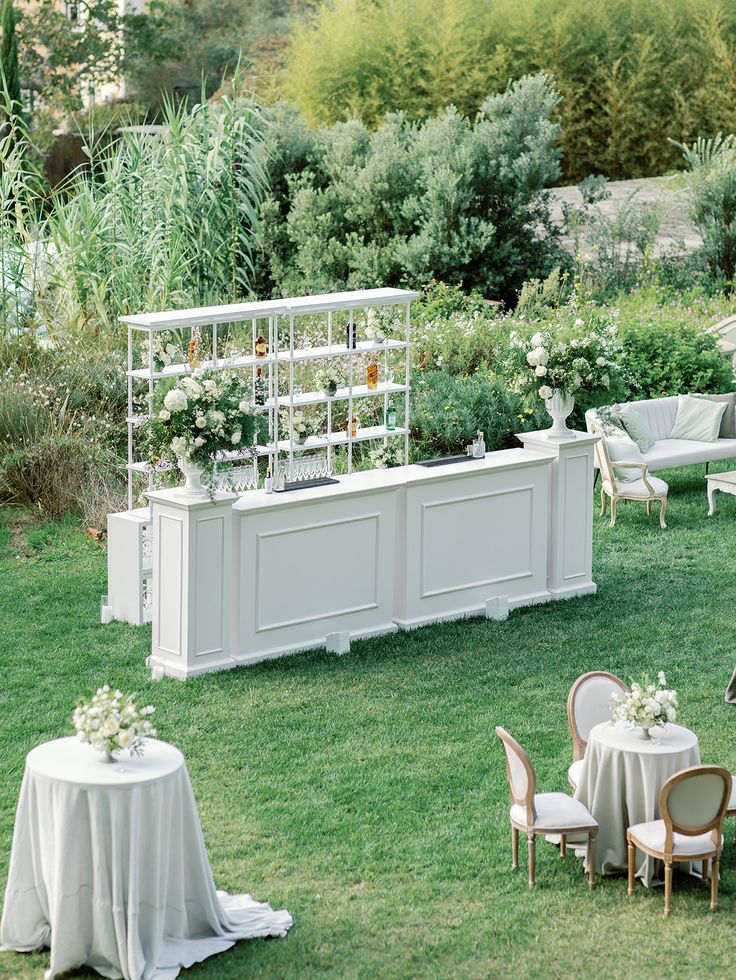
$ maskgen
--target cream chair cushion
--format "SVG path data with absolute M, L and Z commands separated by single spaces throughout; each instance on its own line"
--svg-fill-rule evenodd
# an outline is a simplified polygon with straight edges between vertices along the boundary
M 568 770 L 568 780 L 576 789 L 579 784 L 584 761 L 582 758 L 572 763 Z
M 537 816 L 533 829 L 546 830 L 563 830 L 567 828 L 590 827 L 597 827 L 597 823 L 583 804 L 562 793 L 544 793 L 534 795 L 534 806 Z M 526 826 L 526 808 L 519 804 L 513 804 L 510 809 L 510 817 L 513 822 L 522 826 Z
M 633 839 L 651 850 L 663 853 L 665 844 L 665 822 L 660 819 L 644 823 L 638 824 L 629 828 L 629 833 Z M 691 836 L 673 833 L 673 854 L 683 857 L 707 853 L 715 853 L 715 847 L 710 833 L 695 836 Z M 724 839 L 721 835 L 721 847 Z
M 736 774 L 732 774 L 732 784 L 731 795 L 727 806 L 727 810 L 730 815 L 732 810 L 736 814 Z
M 650 494 L 642 478 L 635 481 L 624 483 L 619 483 L 616 495 L 619 496 L 649 498 Z M 663 480 L 647 474 L 647 480 L 654 492 L 655 496 L 663 496 L 667 494 L 668 490 L 668 484 Z M 605 480 L 602 483 L 603 489 L 609 496 L 613 496 L 614 492 L 609 481 Z

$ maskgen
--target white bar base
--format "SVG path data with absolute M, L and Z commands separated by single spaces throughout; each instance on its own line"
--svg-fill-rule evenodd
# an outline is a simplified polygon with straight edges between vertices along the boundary
M 338 655 L 343 655 L 350 652 L 350 631 L 339 631 L 327 634 L 325 644 L 327 652 L 334 653 Z
M 566 588 L 550 589 L 550 596 L 552 600 L 561 600 L 595 594 L 597 591 L 597 584 L 592 582 L 586 585 L 572 586 Z
M 498 621 L 503 621 L 507 619 L 509 614 L 509 604 L 507 596 L 499 596 L 487 600 L 485 604 L 485 612 L 486 618 Z

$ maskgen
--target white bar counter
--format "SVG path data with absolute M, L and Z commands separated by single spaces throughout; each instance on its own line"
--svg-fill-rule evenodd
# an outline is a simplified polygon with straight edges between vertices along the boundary
M 214 501 L 192 502 L 170 490 L 149 493 L 153 510 L 155 583 L 151 664 L 177 678 L 257 661 L 313 647 L 346 650 L 351 639 L 387 633 L 439 620 L 482 614 L 504 619 L 508 608 L 562 597 L 564 590 L 550 590 L 551 556 L 557 554 L 558 512 L 567 518 L 571 511 L 553 499 L 562 486 L 556 475 L 562 444 L 551 443 L 489 453 L 484 458 L 431 467 L 415 465 L 343 475 L 337 484 L 282 493 L 250 492 L 238 498 L 220 493 Z M 592 496 L 592 441 L 586 436 L 576 447 L 588 456 L 588 466 L 569 470 L 561 490 L 578 505 L 585 495 Z M 596 590 L 592 581 L 576 580 L 574 595 Z M 590 549 L 588 529 L 580 527 L 581 547 Z M 591 517 L 583 511 L 581 525 Z

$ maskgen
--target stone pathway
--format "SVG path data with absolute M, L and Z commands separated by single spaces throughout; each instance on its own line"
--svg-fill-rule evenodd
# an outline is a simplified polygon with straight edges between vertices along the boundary
M 685 251 L 691 251 L 700 245 L 701 237 L 688 218 L 688 191 L 682 187 L 682 179 L 676 176 L 637 179 L 609 182 L 607 187 L 612 196 L 592 206 L 593 211 L 597 210 L 611 218 L 632 196 L 631 206 L 657 204 L 661 210 L 662 220 L 657 239 L 657 253 L 680 246 L 683 242 Z M 582 207 L 582 196 L 575 185 L 552 189 L 552 215 L 557 224 L 562 224 L 562 202 L 577 207 Z M 570 236 L 564 236 L 563 243 L 568 250 L 573 251 L 573 241 Z M 582 236 L 583 248 L 585 241 L 585 233 L 583 228 Z

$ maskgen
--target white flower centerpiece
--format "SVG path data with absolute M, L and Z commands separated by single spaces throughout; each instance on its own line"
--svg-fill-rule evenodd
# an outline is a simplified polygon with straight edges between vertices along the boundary
M 337 366 L 330 361 L 326 365 L 315 372 L 315 382 L 319 389 L 328 397 L 334 397 L 340 384 L 343 380 L 342 374 Z
M 400 321 L 393 311 L 389 310 L 378 309 L 371 307 L 366 310 L 364 317 L 364 332 L 367 339 L 373 342 L 374 346 L 381 346 L 393 333 L 400 325 Z
M 651 739 L 650 729 L 676 721 L 678 704 L 676 691 L 666 688 L 666 678 L 664 672 L 659 671 L 656 682 L 650 680 L 649 675 L 644 675 L 640 681 L 632 681 L 630 693 L 614 694 L 613 721 L 639 727 L 641 739 Z
M 566 422 L 574 407 L 576 395 L 584 391 L 591 405 L 600 396 L 607 396 L 622 373 L 616 361 L 620 351 L 614 313 L 588 303 L 581 308 L 574 299 L 567 307 L 555 313 L 552 320 L 545 324 L 528 339 L 515 332 L 511 334 L 509 346 L 509 366 L 516 374 L 516 389 L 522 393 L 541 397 L 553 421 L 549 438 L 565 438 L 570 432 Z
M 181 349 L 174 341 L 174 336 L 168 331 L 161 331 L 153 335 L 152 355 L 154 371 L 160 372 L 171 364 L 176 356 L 181 354 Z M 141 358 L 143 367 L 148 368 L 151 361 L 151 350 L 148 336 L 141 343 Z
M 103 762 L 114 762 L 114 753 L 126 749 L 133 755 L 141 757 L 146 739 L 155 737 L 157 733 L 149 719 L 156 709 L 150 705 L 139 708 L 135 704 L 134 695 L 111 689 L 109 685 L 101 686 L 90 700 L 80 703 L 73 713 L 72 719 L 80 741 L 103 753 Z
M 160 385 L 155 394 L 152 419 L 149 425 L 149 460 L 154 464 L 164 462 L 177 463 L 188 481 L 182 491 L 185 496 L 203 496 L 208 492 L 201 482 L 203 472 L 211 477 L 217 456 L 227 452 L 249 450 L 260 425 L 260 416 L 252 406 L 248 389 L 235 372 L 225 371 L 218 373 L 197 371 L 181 378 L 167 387 Z
M 292 438 L 295 444 L 299 445 L 303 445 L 308 437 L 309 433 L 309 427 L 304 412 L 300 410 L 293 411 L 292 426 Z

